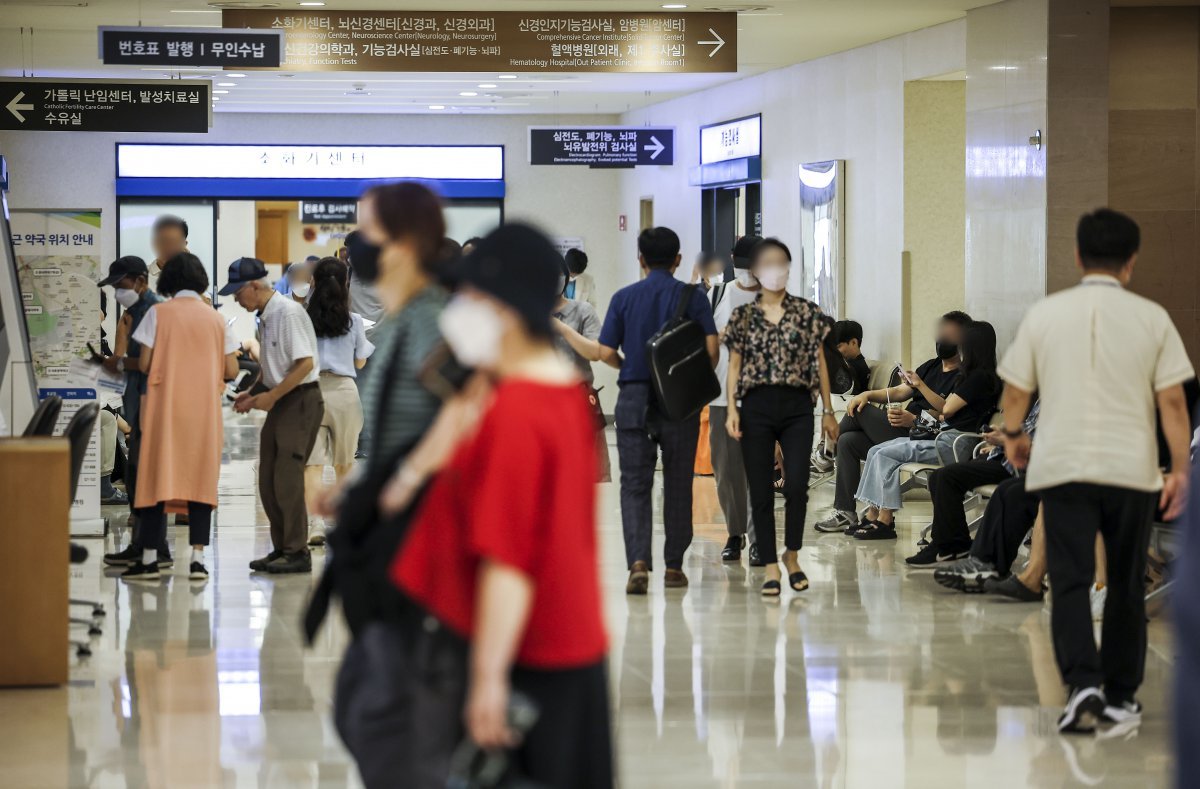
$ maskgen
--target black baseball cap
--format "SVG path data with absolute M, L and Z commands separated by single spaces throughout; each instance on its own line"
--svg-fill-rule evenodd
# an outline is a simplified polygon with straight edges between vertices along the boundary
M 228 282 L 218 293 L 224 297 L 235 293 L 248 283 L 267 277 L 268 273 L 266 266 L 260 259 L 249 257 L 242 257 L 230 264 L 228 278 Z
M 547 337 L 554 336 L 550 317 L 562 292 L 565 270 L 563 258 L 547 237 L 535 228 L 519 223 L 504 224 L 478 242 L 475 248 L 453 268 L 455 285 L 468 285 L 503 302 L 519 314 L 526 325 L 533 332 Z
M 108 276 L 98 283 L 98 287 L 103 287 L 113 285 L 128 276 L 148 275 L 148 266 L 142 258 L 130 255 L 121 257 L 111 263 L 109 269 Z
M 737 240 L 732 250 L 733 263 L 735 268 L 749 269 L 749 258 L 752 251 L 763 239 L 759 236 L 755 235 L 747 235 Z

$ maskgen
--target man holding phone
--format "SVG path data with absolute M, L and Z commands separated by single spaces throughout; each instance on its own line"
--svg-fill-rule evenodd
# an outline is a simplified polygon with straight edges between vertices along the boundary
M 861 465 L 871 447 L 907 435 L 924 411 L 932 410 L 930 403 L 908 381 L 908 372 L 900 365 L 903 380 L 897 386 L 860 393 L 851 400 L 841 423 L 836 455 L 836 489 L 833 513 L 813 526 L 817 531 L 850 533 L 860 527 L 855 496 L 860 481 Z M 950 393 L 958 376 L 960 343 L 963 328 L 972 321 L 970 316 L 960 310 L 945 313 L 938 322 L 935 346 L 938 355 L 917 367 L 917 376 L 933 391 L 943 397 Z M 884 409 L 867 407 L 869 403 L 884 404 Z

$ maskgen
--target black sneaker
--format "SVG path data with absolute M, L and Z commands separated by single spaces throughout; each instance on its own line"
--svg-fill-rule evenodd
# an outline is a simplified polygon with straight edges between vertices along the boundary
M 147 564 L 139 561 L 129 566 L 120 576 L 121 579 L 128 582 L 152 582 L 161 580 L 161 574 L 158 566 L 153 564 Z
M 998 578 L 998 574 L 993 565 L 976 557 L 969 555 L 961 559 L 947 564 L 940 565 L 935 569 L 934 580 L 942 586 L 962 592 L 983 592 L 988 581 Z
M 966 557 L 969 553 L 969 548 L 962 550 L 952 550 L 944 552 L 932 545 L 927 545 L 919 550 L 915 555 L 906 558 L 906 564 L 911 567 L 918 568 L 934 569 Z
M 1095 687 L 1074 689 L 1058 722 L 1058 731 L 1064 733 L 1092 733 L 1106 710 L 1106 702 L 1102 691 Z
M 165 551 L 159 551 L 157 554 L 157 564 L 160 569 L 167 569 L 173 567 L 174 561 L 170 553 Z
M 141 561 L 142 549 L 133 545 L 129 545 L 123 550 L 118 552 L 105 554 L 103 557 L 104 564 L 111 566 L 129 566 Z
M 201 581 L 206 580 L 210 577 L 203 563 L 198 561 L 191 561 L 188 578 L 194 581 Z
M 267 565 L 271 562 L 282 557 L 285 554 L 280 550 L 273 550 L 264 557 L 253 560 L 249 563 L 249 567 L 252 571 L 259 572 L 263 572 L 267 571 Z
M 722 551 L 721 556 L 722 561 L 727 562 L 736 562 L 740 560 L 741 553 L 745 543 L 745 537 L 741 535 L 729 537 L 725 546 Z
M 267 572 L 274 574 L 304 573 L 311 572 L 312 566 L 310 553 L 305 552 L 291 554 L 284 554 L 273 560 L 266 565 Z
M 748 564 L 752 567 L 765 567 L 765 562 L 760 557 L 760 556 L 757 544 L 752 544 L 749 548 L 749 553 Z

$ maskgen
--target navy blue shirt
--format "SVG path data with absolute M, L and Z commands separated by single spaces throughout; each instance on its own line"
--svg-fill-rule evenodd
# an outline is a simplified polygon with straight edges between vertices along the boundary
M 161 303 L 166 300 L 151 290 L 147 289 L 138 301 L 126 310 L 131 316 L 131 325 L 126 354 L 129 359 L 139 359 L 142 345 L 131 338 L 145 316 L 154 305 Z M 140 394 L 146 394 L 146 376 L 138 369 L 136 364 L 127 364 L 126 374 L 127 388 L 131 388 Z
M 686 284 L 676 279 L 672 273 L 664 269 L 652 269 L 646 278 L 615 293 L 611 301 L 599 339 L 601 345 L 623 351 L 624 359 L 619 375 L 619 383 L 648 383 L 651 378 L 645 348 L 646 342 L 673 317 Z M 714 321 L 713 313 L 702 288 L 698 287 L 693 290 L 691 299 L 685 313 L 687 317 L 698 322 L 710 337 L 718 334 Z

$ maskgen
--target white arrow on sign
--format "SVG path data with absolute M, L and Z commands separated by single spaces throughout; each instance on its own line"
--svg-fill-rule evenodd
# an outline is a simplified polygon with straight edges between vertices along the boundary
M 709 27 L 709 33 L 716 39 L 709 41 L 698 41 L 698 45 L 715 45 L 708 55 L 709 58 L 713 57 L 726 43 L 724 39 L 713 29 Z
M 16 96 L 6 105 L 6 109 L 21 123 L 25 122 L 25 117 L 20 111 L 33 111 L 35 108 L 33 104 L 25 104 L 19 103 L 25 96 L 25 92 L 18 92 Z
M 652 135 L 650 138 L 652 145 L 645 145 L 644 150 L 653 152 L 650 157 L 653 161 L 664 150 L 666 146 L 657 139 L 657 137 Z

